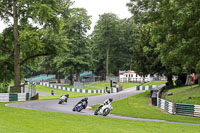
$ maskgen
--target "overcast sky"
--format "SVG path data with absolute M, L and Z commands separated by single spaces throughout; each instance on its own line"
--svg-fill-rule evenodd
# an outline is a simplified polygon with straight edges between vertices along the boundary
M 129 13 L 127 6 L 126 8 L 126 3 L 127 3 L 131 0 L 75 0 L 74 7 L 77 7 L 84 8 L 88 11 L 88 15 L 92 16 L 92 21 L 91 30 L 89 32 L 90 34 L 94 27 L 94 26 L 99 18 L 99 14 L 100 15 L 104 13 L 115 13 L 118 17 L 122 19 L 123 18 L 127 18 L 131 16 L 130 11 Z M 6 27 L 4 23 L 0 21 L 0 33 Z
M 77 7 L 86 8 L 87 12 L 88 10 L 88 15 L 92 16 L 92 23 L 90 33 L 93 30 L 94 26 L 98 20 L 99 19 L 99 15 L 106 13 L 115 13 L 118 17 L 122 19 L 123 18 L 127 18 L 131 16 L 131 13 L 129 12 L 127 6 L 126 8 L 126 3 L 127 3 L 131 0 L 75 0 L 74 6 Z

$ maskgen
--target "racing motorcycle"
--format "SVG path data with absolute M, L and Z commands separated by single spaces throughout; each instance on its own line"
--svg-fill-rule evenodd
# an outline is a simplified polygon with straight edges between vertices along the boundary
M 111 104 L 103 105 L 102 107 L 95 110 L 94 115 L 100 115 L 107 116 L 110 112 L 112 109 L 112 104 L 110 103 Z
M 78 111 L 79 113 L 83 108 L 84 110 L 87 106 L 87 103 L 84 101 L 76 105 L 75 106 L 72 110 L 74 111 Z
M 69 96 L 67 93 L 67 95 L 63 95 L 61 96 L 59 101 L 58 104 L 62 104 L 64 102 L 66 102 L 66 104 Z

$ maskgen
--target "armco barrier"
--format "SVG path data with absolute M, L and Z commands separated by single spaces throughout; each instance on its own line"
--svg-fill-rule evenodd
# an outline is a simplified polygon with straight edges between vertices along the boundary
M 176 114 L 183 115 L 193 115 L 194 113 L 194 105 L 186 104 L 176 104 Z
M 4 102 L 17 101 L 26 101 L 30 99 L 30 94 L 28 93 L 0 93 L 0 102 Z
M 94 93 L 92 94 L 101 93 L 106 93 L 105 89 L 97 90 L 92 90 L 78 89 L 64 87 L 51 84 L 45 83 L 40 82 L 40 86 L 41 85 L 52 88 L 63 90 L 74 92 L 87 93 Z M 111 89 L 111 93 L 114 93 L 116 91 L 113 89 Z

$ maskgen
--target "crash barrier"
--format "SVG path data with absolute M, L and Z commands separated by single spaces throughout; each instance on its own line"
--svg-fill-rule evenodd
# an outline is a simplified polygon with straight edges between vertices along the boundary
M 118 90 L 116 88 L 112 87 L 111 89 L 107 89 L 106 91 L 106 89 L 94 90 L 79 89 L 73 88 L 69 88 L 60 86 L 47 83 L 40 82 L 40 86 L 41 85 L 52 88 L 63 90 L 74 92 L 85 93 L 94 93 L 92 94 L 101 93 L 116 93 L 121 90 L 122 90 L 122 88 Z
M 74 92 L 85 93 L 106 93 L 106 90 L 105 89 L 97 90 L 89 90 L 81 89 L 69 88 L 56 85 L 46 83 L 40 82 L 41 83 L 39 84 L 44 86 L 53 88 L 63 90 Z
M 26 101 L 30 99 L 30 94 L 28 93 L 0 93 L 0 102 L 4 102 L 17 101 Z
M 140 91 L 143 90 L 152 90 L 152 88 L 157 88 L 159 86 L 157 85 L 153 85 L 149 86 L 136 86 L 136 90 Z
M 176 114 L 181 115 L 191 116 L 200 117 L 200 105 L 185 104 L 181 104 L 177 103 L 175 104 L 176 108 Z
M 175 103 L 168 101 L 164 99 L 160 98 L 164 89 L 164 87 L 161 87 L 157 93 L 157 107 L 162 109 L 171 114 L 175 114 L 180 115 L 189 116 L 200 117 L 200 105 L 187 104 Z
M 158 102 L 157 107 L 162 109 L 166 111 L 171 114 L 183 115 L 188 116 L 200 117 L 200 105 L 187 104 L 183 104 L 170 102 L 166 100 L 159 98 L 157 100 Z
M 158 104 L 157 102 L 157 107 L 162 109 L 171 114 L 175 114 L 175 104 L 166 100 L 159 98 L 157 100 Z

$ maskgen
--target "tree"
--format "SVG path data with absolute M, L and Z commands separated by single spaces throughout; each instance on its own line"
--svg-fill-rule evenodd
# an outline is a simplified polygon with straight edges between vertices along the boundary
M 158 56 L 163 67 L 165 67 L 165 74 L 168 78 L 169 81 L 172 85 L 172 81 L 171 79 L 172 75 L 176 74 L 178 75 L 183 73 L 187 73 L 198 72 L 199 68 L 198 62 L 199 62 L 199 42 L 200 42 L 198 37 L 199 35 L 198 29 L 199 25 L 199 11 L 197 5 L 200 5 L 199 1 L 193 0 L 188 0 L 190 1 L 184 0 L 151 0 L 153 1 L 145 0 L 132 0 L 128 5 L 131 11 L 134 15 L 134 17 L 138 25 L 149 25 L 151 28 L 150 32 L 151 38 L 150 44 L 156 44 L 156 50 L 160 52 Z
M 102 15 L 101 14 L 99 19 L 97 23 L 97 24 L 94 29 L 93 36 L 92 34 L 95 44 L 96 42 L 96 49 L 97 47 L 99 54 L 98 52 L 98 57 L 104 59 L 105 56 L 106 58 L 105 57 L 106 62 L 106 74 L 108 77 L 109 71 L 109 58 L 112 53 L 116 48 L 116 44 L 118 39 L 116 38 L 118 37 L 117 35 L 119 31 L 118 32 L 117 25 L 119 24 L 119 20 L 117 16 L 114 14 L 110 13 L 106 13 Z
M 61 15 L 62 11 L 66 8 L 68 8 L 71 3 L 69 0 L 45 0 L 41 1 L 33 0 L 35 1 L 29 0 L 19 0 L 21 1 L 13 0 L 14 1 L 6 0 L 1 0 L 0 3 L 0 18 L 6 22 L 11 22 L 10 18 L 14 19 L 13 20 L 13 26 L 12 24 L 13 30 L 13 53 L 10 54 L 12 55 L 13 54 L 14 64 L 14 85 L 19 87 L 20 83 L 20 71 L 21 65 L 28 61 L 29 60 L 39 56 L 41 56 L 49 54 L 44 52 L 40 49 L 41 47 L 45 48 L 45 43 L 40 41 L 44 36 L 44 31 L 36 26 L 34 27 L 33 28 L 32 23 L 37 23 L 41 25 L 43 29 L 44 28 L 48 27 L 48 29 L 53 29 L 56 31 L 60 30 L 59 29 L 59 20 L 58 16 Z M 27 55 L 25 59 L 21 60 L 21 56 L 23 44 L 22 45 L 20 40 L 24 39 L 26 39 L 27 42 L 28 40 L 30 44 L 29 46 L 35 50 L 30 52 L 28 48 L 26 53 L 35 53 L 36 50 L 38 54 L 33 54 Z M 26 38 L 21 39 L 23 35 Z M 36 46 L 31 43 L 35 42 Z M 31 38 L 34 37 L 34 39 Z
M 170 44 L 171 42 L 167 40 L 167 36 L 169 27 L 167 22 L 169 22 L 172 17 L 173 13 L 171 13 L 171 16 L 166 17 L 166 15 L 163 19 L 163 16 L 167 14 L 163 12 L 164 8 L 163 7 L 167 8 L 168 6 L 167 7 L 168 2 L 158 0 L 152 1 L 142 0 L 144 1 L 136 0 L 131 0 L 131 1 L 128 5 L 134 15 L 134 18 L 137 23 L 140 32 L 139 33 L 139 40 L 134 50 L 136 51 L 140 51 L 140 53 L 136 52 L 138 54 L 142 54 L 140 55 L 135 55 L 135 61 L 136 70 L 141 72 L 142 75 L 159 73 L 161 74 L 165 74 L 168 78 L 169 86 L 173 87 L 172 77 L 174 73 L 173 74 L 173 69 L 176 65 L 177 64 L 168 63 L 163 63 L 166 61 L 165 57 L 167 57 L 166 52 L 168 52 L 172 50 L 173 49 L 161 49 L 161 47 L 165 45 L 162 44 Z M 171 11 L 168 8 L 169 12 Z M 176 62 L 177 63 L 178 66 L 178 62 Z
M 87 44 L 87 40 L 86 33 L 89 28 L 90 30 L 90 23 L 91 25 L 90 16 L 87 15 L 87 11 L 85 9 L 81 8 L 74 8 L 70 14 L 70 18 L 67 19 L 63 18 L 64 26 L 63 24 L 62 32 L 62 36 L 68 38 L 68 40 L 64 47 L 60 51 L 58 55 L 55 59 L 56 64 L 57 62 L 57 67 L 59 67 L 61 72 L 64 72 L 65 74 L 69 74 L 68 78 L 69 77 L 71 81 L 71 84 L 73 84 L 72 77 L 73 79 L 73 74 L 75 71 L 76 75 L 76 80 L 80 82 L 80 72 L 83 70 L 87 69 L 89 65 L 89 60 L 88 62 L 89 56 Z

